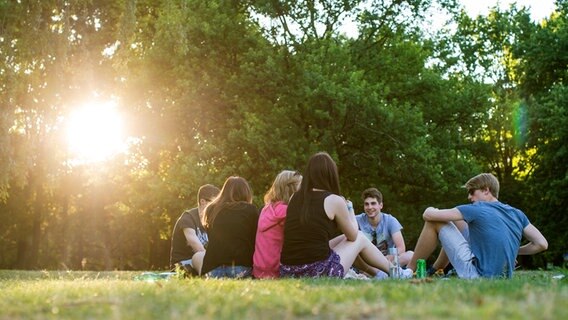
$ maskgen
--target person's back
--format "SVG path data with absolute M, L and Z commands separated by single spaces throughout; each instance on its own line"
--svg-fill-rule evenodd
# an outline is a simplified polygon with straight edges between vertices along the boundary
M 287 205 L 280 201 L 273 204 L 267 204 L 262 210 L 259 219 L 255 244 L 255 249 L 253 257 L 253 273 L 254 277 L 259 279 L 266 278 L 279 278 L 279 267 L 284 236 L 284 224 L 286 215 Z
M 247 267 L 252 267 L 252 260 L 255 244 L 255 240 L 258 217 L 258 210 L 253 204 L 242 202 L 238 202 L 225 206 L 218 214 L 208 231 L 209 239 L 209 244 L 203 262 L 202 275 L 220 266 L 230 266 L 235 265 Z
M 497 201 L 491 202 L 479 201 L 472 204 L 462 205 L 457 207 L 468 224 L 469 234 L 469 240 L 472 252 L 478 260 L 477 266 L 481 276 L 486 277 L 497 277 L 502 276 L 511 277 L 513 272 L 518 249 L 520 245 L 524 228 L 529 224 L 529 220 L 523 212 L 506 204 Z
M 232 278 L 246 278 L 252 276 L 252 264 L 258 218 L 258 210 L 252 203 L 253 196 L 252 191 L 248 183 L 243 177 L 232 176 L 227 178 L 219 195 L 206 207 L 203 218 L 203 225 L 207 228 L 209 239 L 208 247 L 206 251 L 197 252 L 192 259 L 193 267 L 199 275 L 215 278 L 227 277 Z
M 300 191 L 294 195 L 288 206 L 286 222 L 284 230 L 284 243 L 282 251 L 281 262 L 288 265 L 297 265 L 310 263 L 328 258 L 330 252 L 329 241 L 333 236 L 336 231 L 336 226 L 334 222 L 328 218 L 324 210 L 323 203 L 324 199 L 332 193 L 321 191 L 311 191 L 312 198 L 309 204 L 310 216 L 310 220 L 301 223 L 301 211 L 304 201 L 303 195 Z
M 292 196 L 299 188 L 302 178 L 301 174 L 297 171 L 283 170 L 276 177 L 272 185 L 264 197 L 265 205 L 260 213 L 255 244 L 255 250 L 253 258 L 253 273 L 254 277 L 259 279 L 268 278 L 279 278 L 279 271 L 281 254 L 284 238 L 284 227 L 288 204 Z

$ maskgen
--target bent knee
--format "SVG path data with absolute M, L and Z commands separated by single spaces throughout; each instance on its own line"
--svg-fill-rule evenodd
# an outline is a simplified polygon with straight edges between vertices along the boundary
M 442 228 L 449 225 L 453 225 L 455 226 L 452 222 L 438 221 L 428 221 L 425 223 L 425 227 L 433 228 L 434 229 L 438 232 L 439 232 L 441 228 Z

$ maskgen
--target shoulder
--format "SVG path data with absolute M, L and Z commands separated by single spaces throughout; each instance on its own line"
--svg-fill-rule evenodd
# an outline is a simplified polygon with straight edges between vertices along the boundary
M 325 197 L 323 201 L 324 205 L 324 208 L 328 209 L 332 209 L 334 211 L 339 208 L 342 207 L 346 207 L 346 203 L 344 198 L 338 195 L 329 193 Z
M 324 201 L 332 205 L 345 205 L 345 200 L 340 196 L 332 193 L 328 193 L 325 197 L 324 195 Z
M 323 208 L 327 216 L 330 220 L 334 220 L 338 215 L 342 216 L 342 217 L 348 214 L 345 201 L 342 197 L 335 194 L 328 194 L 323 201 Z M 341 208 L 345 208 L 342 211 Z
M 259 213 L 259 211 L 257 207 L 253 204 L 246 202 L 242 201 L 244 202 L 235 202 L 230 204 L 226 206 L 227 211 L 241 212 L 246 213 L 253 212 L 257 214 Z
M 184 216 L 188 216 L 199 217 L 199 213 L 198 208 L 194 208 L 187 210 L 184 212 Z
M 386 218 L 385 220 L 391 223 L 398 223 L 396 224 L 400 223 L 399 221 L 394 215 L 386 213 L 383 213 Z
M 459 213 L 466 214 L 472 212 L 474 212 L 480 208 L 480 202 L 473 202 L 475 203 L 465 204 L 459 205 L 454 208 L 459 211 L 461 212 Z
M 286 209 L 288 205 L 289 204 L 287 204 L 282 201 L 279 201 L 277 202 L 269 204 L 272 205 L 275 210 L 284 209 Z
M 199 218 L 199 212 L 197 208 L 193 208 L 183 212 L 178 220 L 189 221 L 195 218 L 195 217 Z
M 387 213 L 383 213 L 383 218 L 381 222 L 381 224 L 383 220 L 384 222 L 391 233 L 394 233 L 403 229 L 402 225 L 396 217 L 392 215 Z
M 238 205 L 238 211 L 240 211 L 247 214 L 247 215 L 254 214 L 257 218 L 260 213 L 259 209 L 253 204 L 245 202 L 240 202 Z
M 497 205 L 504 209 L 503 210 L 511 212 L 516 216 L 523 222 L 524 226 L 528 225 L 529 223 L 528 217 L 526 215 L 522 210 L 496 200 L 495 205 Z
M 273 207 L 274 211 L 280 213 L 280 212 L 284 212 L 284 214 L 287 210 L 288 204 L 285 203 L 281 201 L 278 202 L 272 205 L 274 206 Z

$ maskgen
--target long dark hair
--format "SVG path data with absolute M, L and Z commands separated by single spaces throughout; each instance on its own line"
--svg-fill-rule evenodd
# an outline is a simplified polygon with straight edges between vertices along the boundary
M 325 190 L 335 194 L 340 195 L 340 188 L 338 170 L 336 164 L 329 154 L 325 152 L 318 152 L 312 156 L 309 160 L 304 174 L 299 192 L 301 192 L 303 196 L 303 202 L 301 212 L 301 223 L 307 223 L 309 216 L 309 205 L 311 198 L 313 188 Z
M 236 176 L 230 176 L 225 182 L 219 195 L 206 207 L 202 222 L 205 228 L 210 228 L 219 212 L 226 207 L 241 202 L 252 203 L 252 191 L 248 183 L 244 178 Z

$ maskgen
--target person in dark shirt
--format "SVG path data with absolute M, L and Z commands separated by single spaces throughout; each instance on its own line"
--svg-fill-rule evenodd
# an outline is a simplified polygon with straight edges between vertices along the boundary
M 252 276 L 253 257 L 259 212 L 257 207 L 252 204 L 252 192 L 248 183 L 244 178 L 233 176 L 227 179 L 222 188 L 220 195 L 207 206 L 202 222 L 208 231 L 209 243 L 206 250 L 195 253 L 192 259 L 194 268 L 202 275 L 211 278 L 219 278 L 223 277 L 234 278 L 246 278 Z
M 336 277 L 343 278 L 358 256 L 368 265 L 387 272 L 392 265 L 380 251 L 358 228 L 351 201 L 345 200 L 340 194 L 339 178 L 337 167 L 330 155 L 324 152 L 319 152 L 311 157 L 304 173 L 300 188 L 291 199 L 288 206 L 284 231 L 284 243 L 281 256 L 280 277 Z M 407 278 L 413 276 L 401 268 L 401 277 Z M 342 234 L 336 236 L 338 228 Z
M 201 222 L 206 206 L 219 194 L 220 190 L 215 185 L 207 184 L 200 187 L 197 196 L 197 207 L 184 211 L 175 223 L 172 234 L 170 257 L 170 266 L 183 268 L 190 273 L 193 273 L 192 266 L 192 256 L 197 252 L 205 250 L 208 242 L 208 236 Z

